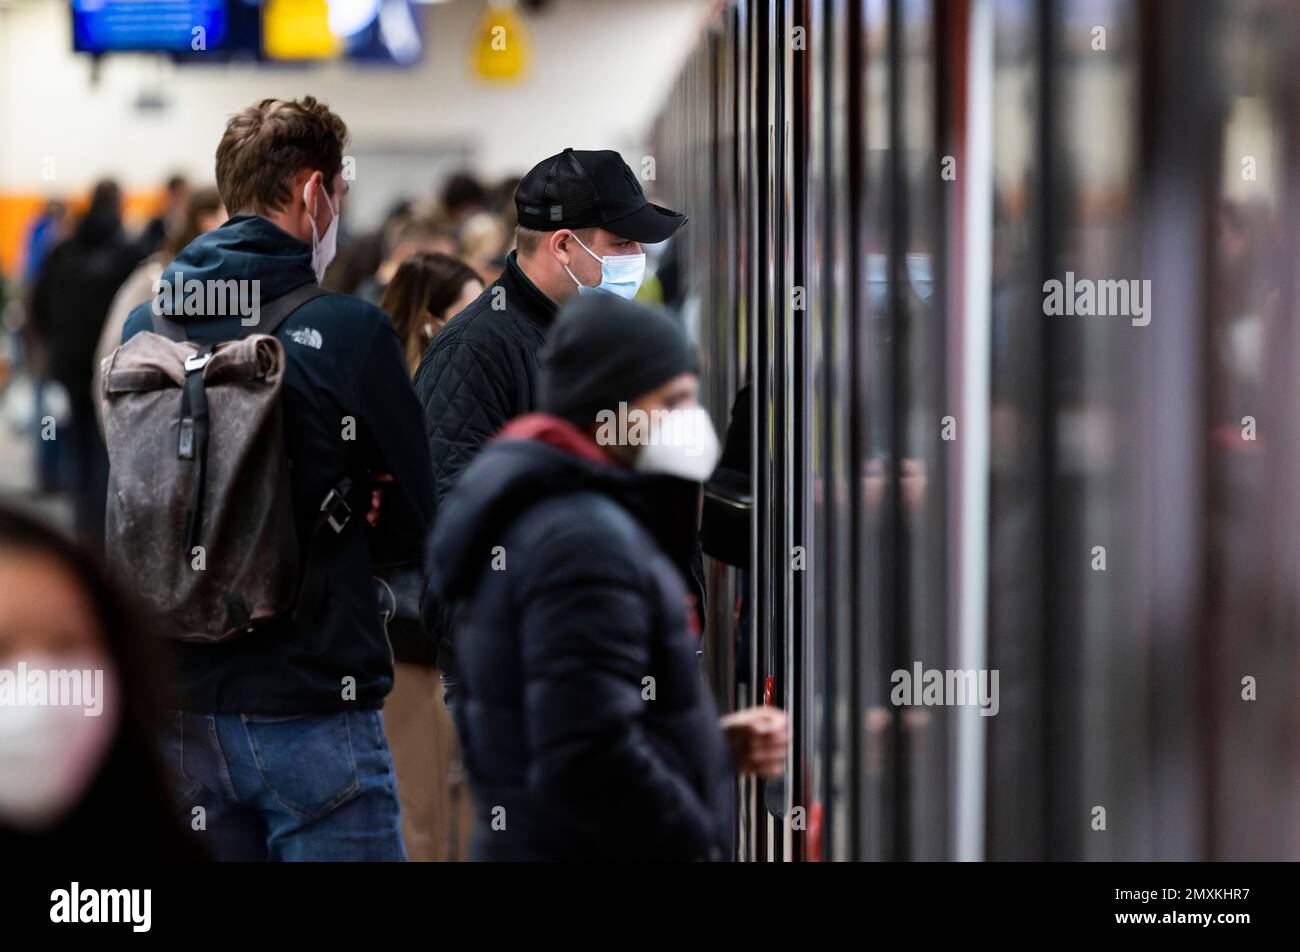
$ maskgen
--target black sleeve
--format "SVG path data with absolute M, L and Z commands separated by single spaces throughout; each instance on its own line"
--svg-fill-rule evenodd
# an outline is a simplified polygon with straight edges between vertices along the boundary
M 410 383 L 399 340 L 392 328 L 384 324 L 378 328 L 372 340 L 358 385 L 356 403 L 361 422 L 370 439 L 376 458 L 370 464 L 372 471 L 391 473 L 394 482 L 385 489 L 378 530 L 372 538 L 377 562 L 421 562 L 424 538 L 431 525 L 433 508 L 433 481 L 421 423 L 420 407 Z
M 455 480 L 482 447 L 509 419 L 514 401 L 509 394 L 506 369 L 476 345 L 458 341 L 434 350 L 420 370 L 418 388 L 423 400 L 424 427 L 431 459 L 437 503 L 441 503 L 450 492 Z
M 738 392 L 733 403 L 722 454 L 718 464 L 706 485 L 699 537 L 704 552 L 716 559 L 742 569 L 748 569 L 751 546 L 750 518 L 752 505 L 751 444 L 753 433 L 752 408 L 752 385 L 746 384 Z
M 643 680 L 650 670 L 651 637 L 656 614 L 650 594 L 641 590 L 631 557 L 607 534 L 586 525 L 551 535 L 541 578 L 522 593 L 522 657 L 525 686 L 523 718 L 532 765 L 527 784 L 580 828 L 598 836 L 613 856 L 626 858 L 706 856 L 716 839 L 712 812 L 681 772 L 660 754 L 643 727 L 646 705 L 656 701 L 642 699 Z
M 738 474 L 742 474 L 747 486 L 750 479 L 752 438 L 753 434 L 752 407 L 752 384 L 745 384 L 737 393 L 734 399 L 722 453 L 718 464 L 719 468 L 733 471 Z

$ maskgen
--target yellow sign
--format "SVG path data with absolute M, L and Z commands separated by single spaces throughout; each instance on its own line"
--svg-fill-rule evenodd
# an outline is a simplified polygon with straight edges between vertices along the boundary
M 529 39 L 521 19 L 511 6 L 489 5 L 475 30 L 473 57 L 474 69 L 481 78 L 498 82 L 514 82 L 527 72 L 529 52 L 528 47 Z
M 331 31 L 329 25 L 329 5 L 327 0 L 267 0 L 263 10 L 263 48 L 269 58 L 283 60 L 326 59 L 339 55 L 341 46 L 339 40 Z

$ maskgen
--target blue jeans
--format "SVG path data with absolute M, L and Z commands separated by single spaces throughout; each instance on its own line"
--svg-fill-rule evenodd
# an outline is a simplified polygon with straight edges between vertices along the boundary
M 163 752 L 172 773 L 182 818 L 219 861 L 405 861 L 395 775 L 379 710 L 318 715 L 277 716 L 230 714 L 207 715 L 169 712 L 163 736 Z

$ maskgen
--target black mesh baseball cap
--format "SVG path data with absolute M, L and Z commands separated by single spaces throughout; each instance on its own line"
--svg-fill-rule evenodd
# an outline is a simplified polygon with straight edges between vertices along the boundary
M 648 243 L 660 242 L 671 236 L 688 219 L 681 214 L 648 202 L 636 176 L 617 152 L 609 150 L 582 151 L 566 148 L 563 152 L 543 160 L 523 177 L 514 195 L 520 225 L 540 231 L 600 227 L 629 240 Z

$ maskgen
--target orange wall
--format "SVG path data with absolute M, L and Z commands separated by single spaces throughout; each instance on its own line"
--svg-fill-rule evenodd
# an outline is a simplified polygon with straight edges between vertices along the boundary
M 46 204 L 47 198 L 38 192 L 0 192 L 0 275 L 11 278 L 17 278 L 24 243 L 33 221 Z M 128 230 L 139 230 L 163 205 L 166 191 L 158 189 L 127 192 L 124 197 L 124 217 Z M 84 209 L 88 200 L 88 193 L 75 193 L 68 201 L 74 215 L 79 215 Z

